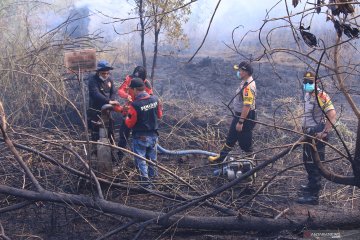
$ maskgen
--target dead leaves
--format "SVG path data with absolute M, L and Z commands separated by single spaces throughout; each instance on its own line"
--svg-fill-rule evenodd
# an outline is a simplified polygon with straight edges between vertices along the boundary
M 300 0 L 293 0 L 292 3 L 294 7 L 295 9 L 299 3 L 300 2 L 302 1 Z
M 346 14 L 345 15 L 354 13 L 355 11 L 355 9 L 352 4 L 346 4 L 353 1 L 351 0 L 329 0 L 327 4 L 331 4 L 328 7 L 331 11 L 334 16 L 339 16 L 340 13 Z M 316 12 L 319 13 L 321 12 L 321 5 L 325 4 L 325 1 L 323 0 L 315 0 L 315 2 Z M 293 0 L 292 3 L 295 9 L 301 1 L 302 0 Z
M 352 26 L 352 23 L 347 23 L 346 19 L 348 14 L 354 14 L 355 10 L 354 6 L 351 4 L 352 0 L 330 0 L 326 2 L 323 0 L 314 0 L 315 12 L 320 13 L 324 5 L 326 5 L 328 9 L 326 12 L 326 21 L 332 20 L 337 34 L 340 39 L 343 35 L 343 34 L 349 38 L 359 38 L 360 31 L 356 26 Z M 303 39 L 306 44 L 310 47 L 317 47 L 318 43 L 316 36 L 308 31 L 310 29 L 300 26 L 300 32 Z M 293 0 L 292 3 L 294 7 L 297 7 L 301 0 Z M 339 15 L 342 14 L 342 16 Z
M 348 2 L 352 2 L 348 0 L 329 0 L 329 4 L 338 4 L 340 5 L 335 5 L 329 6 L 329 8 L 334 16 L 339 16 L 340 13 L 342 13 L 346 15 L 354 13 L 355 10 L 352 4 L 345 4 Z
M 307 28 L 302 27 L 304 26 L 300 26 L 300 32 L 303 39 L 306 44 L 310 47 L 314 47 L 318 46 L 318 42 L 316 36 L 308 31 L 309 29 L 310 31 L 310 26 Z

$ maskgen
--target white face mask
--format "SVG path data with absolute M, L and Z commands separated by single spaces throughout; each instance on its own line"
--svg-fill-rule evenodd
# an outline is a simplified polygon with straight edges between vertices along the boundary
M 108 77 L 104 77 L 100 75 L 99 74 L 99 78 L 103 81 L 105 81 L 109 78 Z

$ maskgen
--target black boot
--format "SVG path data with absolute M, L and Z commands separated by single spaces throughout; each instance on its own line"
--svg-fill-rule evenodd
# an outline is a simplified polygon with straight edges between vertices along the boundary
M 303 195 L 305 196 L 302 196 L 297 199 L 297 203 L 302 204 L 317 205 L 319 204 L 319 200 L 318 193 L 313 192 L 309 192 L 305 194 Z
M 223 161 L 232 149 L 232 147 L 231 147 L 226 144 L 225 143 L 219 154 L 215 156 L 209 156 L 208 159 L 210 162 L 211 163 L 218 163 Z
M 314 151 L 311 146 L 307 145 L 304 145 L 303 150 L 303 156 L 304 166 L 306 171 L 308 175 L 308 184 L 306 185 L 302 185 L 300 186 L 300 190 L 306 192 L 319 192 L 321 188 L 321 175 L 320 170 L 316 165 L 314 162 Z M 322 149 L 318 151 L 321 160 L 323 161 L 324 157 L 324 147 L 322 146 L 318 146 L 317 144 L 318 149 Z
M 300 190 L 306 192 L 319 192 L 321 188 L 321 176 L 320 171 L 317 166 L 313 163 L 305 162 L 305 164 L 304 165 L 308 175 L 308 184 L 300 186 Z
M 300 186 L 300 191 L 305 192 L 311 192 L 313 190 L 311 186 L 308 185 L 310 184 L 303 184 L 301 185 Z

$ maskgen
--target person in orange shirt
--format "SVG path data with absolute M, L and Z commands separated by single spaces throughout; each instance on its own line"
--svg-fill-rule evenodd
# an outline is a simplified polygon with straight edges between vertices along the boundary
M 119 139 L 118 146 L 124 148 L 126 148 L 129 136 L 130 136 L 130 128 L 127 127 L 125 123 L 125 119 L 128 113 L 127 109 L 128 109 L 131 104 L 134 100 L 135 99 L 135 95 L 134 91 L 130 86 L 131 82 L 133 78 L 139 78 L 143 80 L 145 87 L 145 92 L 149 94 L 149 95 L 153 95 L 153 92 L 152 87 L 149 80 L 145 79 L 147 78 L 147 73 L 145 67 L 141 66 L 137 66 L 131 75 L 127 75 L 124 81 L 118 90 L 118 95 L 122 98 L 127 100 L 126 106 L 124 107 L 123 112 L 123 116 L 120 128 L 119 135 Z M 123 159 L 124 154 L 121 150 L 118 153 L 119 160 Z

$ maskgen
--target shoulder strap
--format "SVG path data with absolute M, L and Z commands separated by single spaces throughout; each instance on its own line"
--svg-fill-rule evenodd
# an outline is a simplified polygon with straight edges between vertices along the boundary
M 145 86 L 149 89 L 153 89 L 152 88 L 150 81 L 149 82 L 146 78 L 144 82 Z
M 242 101 L 244 101 L 243 97 L 245 88 L 249 85 L 248 84 L 246 81 L 240 91 L 240 93 Z

